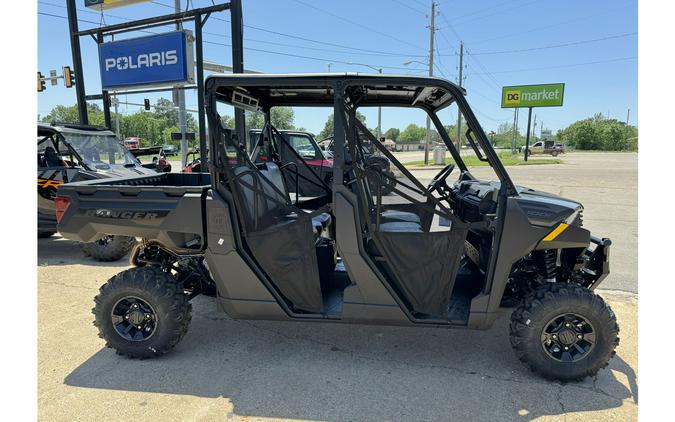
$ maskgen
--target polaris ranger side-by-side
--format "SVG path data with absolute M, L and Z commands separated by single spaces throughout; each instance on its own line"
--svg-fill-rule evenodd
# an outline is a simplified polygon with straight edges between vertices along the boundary
M 64 184 L 59 190 L 57 214 L 62 235 L 86 242 L 104 234 L 135 236 L 145 239 L 131 254 L 135 267 L 120 273 L 104 284 L 95 299 L 95 324 L 108 346 L 127 356 L 143 358 L 163 354 L 173 348 L 186 333 L 191 317 L 191 298 L 199 294 L 213 294 L 231 318 L 485 329 L 491 326 L 502 308 L 514 306 L 510 327 L 511 343 L 519 359 L 546 378 L 574 381 L 594 374 L 613 357 L 619 330 L 612 310 L 594 290 L 609 273 L 609 239 L 592 236 L 582 225 L 582 205 L 575 201 L 514 185 L 464 97 L 464 89 L 440 78 L 332 73 L 300 75 L 217 75 L 207 78 L 205 98 L 209 122 L 209 173 L 164 174 Z M 321 195 L 302 197 L 286 182 L 285 173 L 307 164 L 301 160 L 284 162 L 282 155 L 256 164 L 243 149 L 235 131 L 222 125 L 218 110 L 225 105 L 264 112 L 263 144 L 272 143 L 276 130 L 270 123 L 270 110 L 277 106 L 334 107 L 334 177 L 329 185 L 314 173 L 315 182 L 323 188 Z M 454 160 L 425 186 L 387 150 L 356 117 L 356 110 L 368 107 L 415 107 L 427 113 Z M 451 141 L 437 112 L 454 104 L 467 122 L 466 138 L 479 159 L 489 163 L 497 180 L 476 180 Z M 391 195 L 381 195 L 386 173 L 367 163 L 363 146 L 370 142 L 401 174 Z
M 60 186 L 64 183 L 96 179 L 138 175 L 155 174 L 153 170 L 146 168 L 127 150 L 122 146 L 113 133 L 104 128 L 83 125 L 38 123 L 37 131 L 38 139 L 37 175 L 38 195 L 38 238 L 48 238 L 57 232 L 57 224 L 54 201 Z M 100 261 L 115 261 L 129 253 L 135 243 L 135 238 L 128 236 L 117 236 L 108 235 L 92 240 L 81 247 L 84 254 Z

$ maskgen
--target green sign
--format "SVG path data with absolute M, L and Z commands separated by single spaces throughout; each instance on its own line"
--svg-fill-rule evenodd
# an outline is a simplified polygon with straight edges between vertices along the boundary
M 515 86 L 509 86 L 503 87 L 502 91 L 501 108 L 536 107 L 554 107 L 563 105 L 564 87 L 565 83 L 557 83 L 555 84 L 527 85 Z

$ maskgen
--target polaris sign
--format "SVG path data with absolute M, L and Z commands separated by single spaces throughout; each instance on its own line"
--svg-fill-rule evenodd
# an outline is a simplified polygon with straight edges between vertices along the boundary
M 168 33 L 139 38 L 118 41 L 99 44 L 99 60 L 101 76 L 102 88 L 108 90 L 116 90 L 144 86 L 171 86 L 194 82 L 194 62 L 192 42 L 192 36 L 190 31 L 178 31 Z

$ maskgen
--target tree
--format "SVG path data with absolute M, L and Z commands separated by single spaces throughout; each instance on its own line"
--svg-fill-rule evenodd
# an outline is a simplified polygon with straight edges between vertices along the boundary
M 491 139 L 494 143 L 495 146 L 503 148 L 511 148 L 513 143 L 513 139 L 514 129 L 512 124 L 505 122 L 499 125 L 497 129 L 496 134 Z M 516 134 L 516 147 L 524 146 L 525 142 L 525 136 L 518 131 Z
M 425 138 L 426 133 L 426 129 L 415 124 L 409 124 L 400 134 L 397 141 L 404 143 L 418 143 Z
M 383 136 L 387 139 L 392 139 L 390 140 L 396 141 L 398 138 L 401 132 L 398 128 L 389 128 L 384 134 Z
M 174 105 L 173 101 L 165 98 L 159 98 L 155 103 L 159 108 L 155 107 L 152 113 L 157 119 L 165 122 L 165 125 L 179 128 L 179 111 Z M 188 132 L 198 132 L 198 126 L 197 122 L 192 114 L 185 112 L 186 126 Z M 180 132 L 180 128 L 176 131 Z
M 51 123 L 55 122 L 72 123 L 74 124 L 79 123 L 79 115 L 77 105 L 69 106 L 57 105 L 45 116 L 43 117 L 42 121 Z M 103 126 L 105 121 L 102 110 L 96 103 L 88 103 L 87 107 L 89 123 L 91 125 Z
M 595 116 L 575 122 L 563 129 L 558 131 L 556 135 L 557 141 L 564 143 L 571 147 L 582 150 L 629 151 L 633 151 L 637 150 L 638 129 L 637 128 L 615 119 L 607 119 L 600 114 L 596 114 Z
M 164 130 L 168 127 L 165 121 L 156 117 L 152 113 L 138 112 L 124 117 L 121 121 L 121 126 L 120 130 L 122 139 L 137 136 L 144 140 L 143 146 L 157 145 L 163 145 L 167 139 L 164 138 Z
M 327 119 L 325 123 L 324 127 L 318 136 L 318 140 L 322 140 L 333 137 L 334 133 L 334 114 L 330 114 Z M 366 123 L 366 116 L 356 110 L 356 116 L 359 121 L 365 125 Z
M 271 109 L 271 122 L 274 127 L 280 130 L 284 129 L 291 130 L 295 129 L 294 124 L 294 110 L 290 107 L 275 107 Z M 260 112 L 246 112 L 246 124 L 248 129 L 261 129 L 264 125 L 264 113 Z

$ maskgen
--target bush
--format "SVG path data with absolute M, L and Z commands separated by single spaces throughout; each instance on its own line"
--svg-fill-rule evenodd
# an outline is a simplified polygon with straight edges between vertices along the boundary
M 598 114 L 593 117 L 578 121 L 559 131 L 556 136 L 558 142 L 563 143 L 572 148 L 580 150 L 628 151 L 636 151 L 638 146 L 638 131 L 636 127 L 614 119 L 607 119 Z

